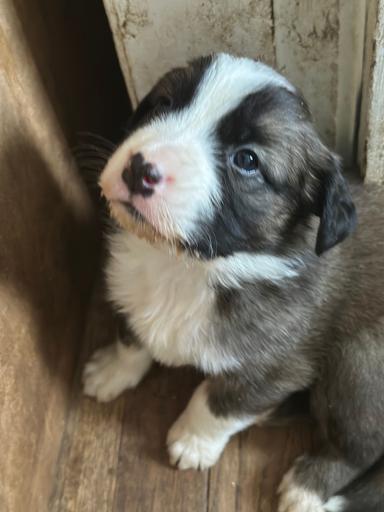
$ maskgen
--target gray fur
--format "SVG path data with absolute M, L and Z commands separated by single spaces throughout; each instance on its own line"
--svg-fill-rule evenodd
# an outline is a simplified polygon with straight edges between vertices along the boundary
M 359 227 L 354 235 L 319 258 L 314 257 L 312 251 L 313 235 L 308 237 L 308 249 L 299 251 L 303 266 L 298 277 L 279 284 L 261 283 L 245 283 L 242 289 L 231 292 L 219 290 L 217 311 L 218 339 L 244 363 L 238 372 L 211 379 L 210 406 L 215 413 L 221 415 L 263 412 L 277 406 L 293 392 L 307 388 L 311 389 L 311 412 L 315 418 L 322 441 L 321 452 L 297 462 L 297 480 L 326 499 L 336 493 L 371 466 L 384 452 L 384 303 L 384 189 L 380 187 L 355 187 L 354 196 L 360 221 Z

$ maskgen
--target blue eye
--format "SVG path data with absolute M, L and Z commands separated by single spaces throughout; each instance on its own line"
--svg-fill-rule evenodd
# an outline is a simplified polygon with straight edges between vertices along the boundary
M 241 149 L 234 154 L 233 159 L 234 164 L 242 173 L 251 175 L 256 173 L 258 169 L 259 162 L 256 154 L 252 150 L 246 149 Z

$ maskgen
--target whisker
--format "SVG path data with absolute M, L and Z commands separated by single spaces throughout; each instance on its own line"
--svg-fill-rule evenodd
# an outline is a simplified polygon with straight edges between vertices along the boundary
M 86 131 L 80 131 L 82 132 L 78 132 L 79 137 L 81 138 L 90 139 L 98 142 L 99 145 L 102 145 L 112 151 L 116 148 L 116 144 L 101 135 Z
M 76 157 L 75 156 L 76 160 L 79 164 L 85 165 L 98 166 L 96 167 L 102 168 L 105 166 L 106 162 L 105 160 L 98 157 L 82 155 L 83 156 Z
M 72 148 L 72 152 L 75 154 L 89 154 L 98 155 L 106 159 L 110 158 L 110 153 L 95 147 L 87 146 L 80 146 Z

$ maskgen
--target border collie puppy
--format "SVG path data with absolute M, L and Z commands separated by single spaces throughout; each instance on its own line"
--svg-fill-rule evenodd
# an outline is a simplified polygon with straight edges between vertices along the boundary
M 137 386 L 155 360 L 168 366 L 193 365 L 207 376 L 169 432 L 167 440 L 171 463 L 182 469 L 213 466 L 231 436 L 253 424 L 262 425 L 273 419 L 286 401 L 305 389 L 309 393 L 310 409 L 322 441 L 320 448 L 297 459 L 280 486 L 279 512 L 310 512 L 333 511 L 378 512 L 384 510 L 384 188 L 359 187 L 351 194 L 342 175 L 339 158 L 322 144 L 312 123 L 307 104 L 297 89 L 272 68 L 253 60 L 220 54 L 202 58 L 166 74 L 143 100 L 133 116 L 130 135 L 112 155 L 101 176 L 100 185 L 118 225 L 109 240 L 110 256 L 106 271 L 109 296 L 124 321 L 118 340 L 94 354 L 84 371 L 84 393 L 101 401 L 113 400 L 123 390 Z M 355 203 L 359 218 L 359 230 L 356 226 Z

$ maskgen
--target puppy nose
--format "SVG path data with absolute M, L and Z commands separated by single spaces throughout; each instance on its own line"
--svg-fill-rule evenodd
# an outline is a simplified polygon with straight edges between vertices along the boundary
M 145 161 L 143 156 L 141 153 L 137 153 L 132 156 L 128 167 L 123 170 L 122 177 L 123 181 L 126 183 L 130 191 L 134 194 L 139 194 L 145 197 L 153 194 L 155 186 L 161 181 L 161 174 L 155 165 Z

